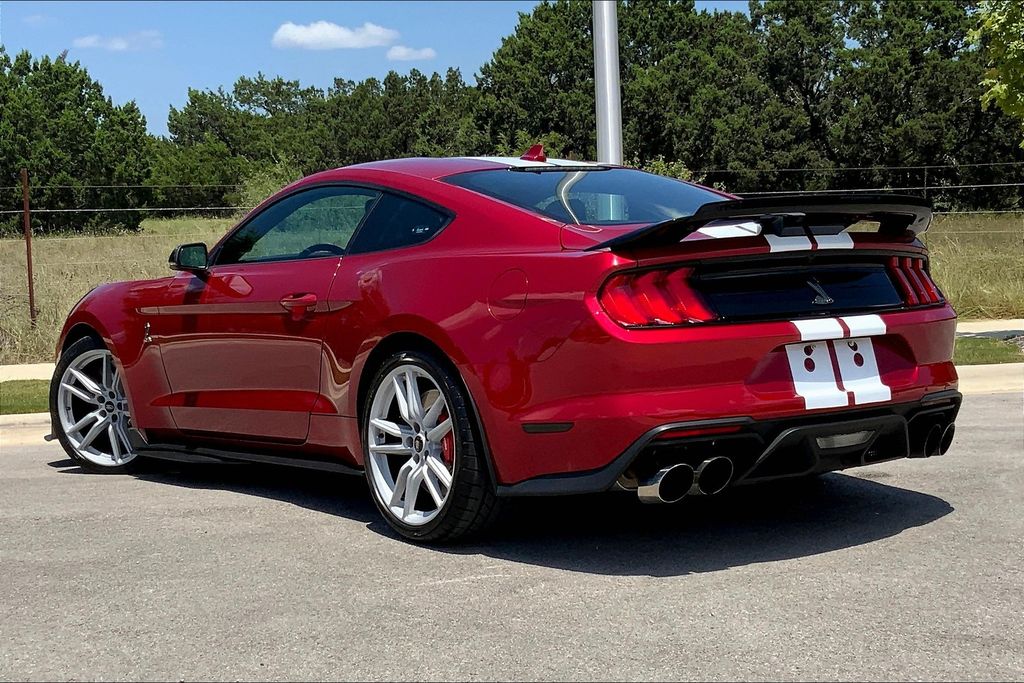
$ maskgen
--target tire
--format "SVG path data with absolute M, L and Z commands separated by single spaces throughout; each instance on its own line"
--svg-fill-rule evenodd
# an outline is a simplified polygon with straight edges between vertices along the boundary
M 84 469 L 94 472 L 121 473 L 133 470 L 137 463 L 137 454 L 132 450 L 128 437 L 130 414 L 124 389 L 114 357 L 102 342 L 92 337 L 85 337 L 71 344 L 61 355 L 50 383 L 49 403 L 52 426 L 57 439 L 68 455 Z
M 423 542 L 451 542 L 479 534 L 497 518 L 500 506 L 489 473 L 481 438 L 476 431 L 467 395 L 459 380 L 440 360 L 429 353 L 410 351 L 395 354 L 384 363 L 373 379 L 360 422 L 366 478 L 374 501 L 387 523 L 405 538 Z M 444 471 L 451 475 L 447 487 Z M 410 379 L 416 394 L 409 393 Z

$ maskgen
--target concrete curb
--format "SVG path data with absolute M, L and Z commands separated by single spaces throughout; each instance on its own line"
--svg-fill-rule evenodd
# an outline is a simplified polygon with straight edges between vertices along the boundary
M 51 380 L 55 367 L 55 363 L 36 363 L 34 364 L 22 364 L 0 365 L 0 382 L 15 380 Z
M 996 338 L 1004 338 L 1024 334 L 1024 319 L 1007 319 L 1003 320 L 988 320 L 965 322 L 957 321 L 957 334 L 963 336 L 990 336 Z
M 0 415 L 0 428 L 42 425 L 49 425 L 50 420 L 50 416 L 47 411 L 42 413 Z
M 1015 392 L 1024 393 L 1024 363 L 1007 363 L 1003 364 L 976 365 L 957 367 L 959 377 L 959 390 L 966 394 Z
M 1009 363 L 1005 364 L 974 365 L 958 367 L 959 389 L 964 395 L 988 393 L 1024 392 L 1024 363 Z M 49 424 L 49 413 L 38 413 L 7 415 L 0 415 L 0 428 Z

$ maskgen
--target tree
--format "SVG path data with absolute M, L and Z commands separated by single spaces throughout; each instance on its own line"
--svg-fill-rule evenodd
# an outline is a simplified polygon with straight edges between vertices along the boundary
M 572 158 L 594 158 L 596 151 L 591 6 L 590 2 L 559 0 L 555 3 L 543 2 L 529 14 L 521 13 L 514 33 L 504 39 L 490 61 L 481 67 L 478 82 L 481 100 L 478 121 L 492 148 L 515 139 L 520 130 L 532 135 L 557 134 L 564 142 L 562 153 Z
M 981 84 L 987 89 L 982 97 L 983 105 L 997 104 L 1007 115 L 1015 118 L 1020 122 L 1022 130 L 1021 146 L 1024 147 L 1024 5 L 1018 0 L 988 0 L 982 5 L 980 26 L 973 35 L 975 42 L 984 49 L 987 69 Z
M 133 101 L 117 107 L 103 93 L 102 88 L 78 62 L 69 63 L 64 59 L 34 58 L 25 50 L 12 60 L 0 46 L 0 185 L 16 185 L 20 167 L 28 168 L 32 184 L 32 202 L 38 208 L 98 208 L 121 209 L 116 212 L 33 213 L 33 229 L 41 231 L 76 231 L 137 228 L 143 214 L 127 210 L 143 206 L 146 200 L 145 182 L 149 173 L 148 140 L 144 118 Z M 6 232 L 18 230 L 17 218 L 8 218 L 1 227 Z
M 859 187 L 931 187 L 1005 183 L 1005 167 L 989 166 L 988 162 L 1022 159 L 1012 140 L 1012 120 L 997 111 L 985 112 L 980 103 L 980 82 L 984 67 L 980 53 L 970 46 L 968 36 L 975 21 L 973 1 L 924 2 L 845 0 L 844 14 L 850 46 L 848 58 L 838 73 L 834 87 L 837 110 L 834 119 L 834 135 L 845 165 L 853 167 L 889 166 L 918 167 L 901 170 L 875 169 L 844 173 L 842 182 Z M 1010 206 L 1018 193 L 1009 188 L 928 190 L 941 206 Z M 950 167 L 923 169 L 926 165 Z

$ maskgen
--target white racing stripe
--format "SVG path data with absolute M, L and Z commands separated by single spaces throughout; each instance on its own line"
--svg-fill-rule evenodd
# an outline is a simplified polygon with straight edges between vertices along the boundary
M 849 402 L 847 393 L 839 389 L 832 363 L 828 341 L 803 344 L 792 344 L 785 347 L 796 393 L 804 399 L 806 409 L 816 409 L 847 406 Z
M 815 239 L 818 249 L 852 249 L 854 245 L 852 237 L 849 233 L 844 232 L 833 235 L 815 235 Z
M 696 232 L 714 238 L 729 238 L 758 236 L 761 232 L 761 226 L 757 222 L 751 221 L 740 221 L 722 219 L 708 222 Z
M 564 166 L 569 167 L 593 167 L 597 168 L 601 165 L 593 162 L 579 161 L 560 159 L 548 159 L 544 162 L 531 160 L 526 160 L 516 157 L 482 156 L 461 158 L 486 161 L 518 168 L 540 167 L 545 168 Z
M 769 245 L 770 253 L 810 250 L 812 246 L 809 238 L 805 236 L 794 236 L 782 237 L 766 233 L 765 238 Z
M 840 320 L 849 328 L 851 337 L 874 336 L 882 335 L 886 333 L 886 325 L 883 319 L 878 315 L 863 315 L 859 316 L 853 316 L 841 317 Z
M 838 318 L 826 318 L 803 320 L 795 320 L 790 322 L 799 330 L 801 341 L 808 341 L 832 339 L 841 339 L 849 337 L 863 337 L 884 335 L 887 329 L 884 320 L 878 315 L 872 315 L 846 316 Z M 850 331 L 845 332 L 843 325 Z
M 785 348 L 796 394 L 804 398 L 806 409 L 849 406 L 848 393 L 852 395 L 854 405 L 891 401 L 891 390 L 881 379 L 871 337 L 886 334 L 886 323 L 878 314 L 832 318 L 791 321 L 800 334 L 801 343 L 789 344 Z M 840 373 L 837 379 L 832 362 L 833 357 Z
M 832 339 L 838 339 L 844 337 L 844 332 L 842 327 L 836 318 L 824 318 L 822 319 L 801 320 L 791 321 L 794 326 L 796 326 L 800 333 L 800 339 L 803 341 L 808 341 Z
M 844 388 L 854 394 L 854 403 L 858 405 L 891 400 L 891 389 L 881 381 L 871 339 L 866 338 L 846 339 L 832 343 L 838 363 Z

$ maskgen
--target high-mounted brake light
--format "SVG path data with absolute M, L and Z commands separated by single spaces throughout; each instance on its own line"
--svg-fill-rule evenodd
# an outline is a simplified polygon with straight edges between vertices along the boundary
M 692 268 L 678 268 L 671 270 L 656 270 L 614 274 L 602 287 L 599 297 L 601 305 L 614 321 L 626 327 L 653 327 L 705 322 L 716 318 L 715 314 L 710 310 L 688 282 Z
M 527 161 L 546 162 L 547 158 L 542 144 L 537 144 L 530 147 L 528 151 L 519 158 Z
M 915 257 L 892 257 L 889 261 L 889 269 L 899 288 L 905 302 L 909 306 L 916 306 L 929 305 L 942 302 L 943 298 L 934 282 L 925 268 L 925 259 Z

